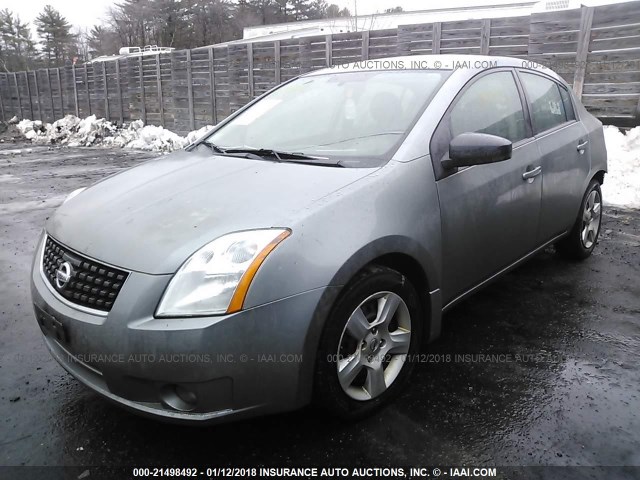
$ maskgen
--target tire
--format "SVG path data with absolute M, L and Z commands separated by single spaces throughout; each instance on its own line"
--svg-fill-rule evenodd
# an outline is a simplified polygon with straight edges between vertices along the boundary
M 354 420 L 367 416 L 390 402 L 407 385 L 414 362 L 407 360 L 419 351 L 422 335 L 422 308 L 416 290 L 404 275 L 387 267 L 372 265 L 361 272 L 345 287 L 335 304 L 325 326 L 319 346 L 314 385 L 314 400 L 317 405 L 344 419 Z M 394 309 L 395 314 L 384 315 L 388 308 Z
M 596 246 L 601 226 L 602 212 L 602 195 L 599 180 L 593 179 L 590 183 L 583 198 L 577 219 L 568 235 L 556 243 L 556 249 L 560 255 L 566 258 L 576 260 L 582 260 L 588 258 L 591 254 Z

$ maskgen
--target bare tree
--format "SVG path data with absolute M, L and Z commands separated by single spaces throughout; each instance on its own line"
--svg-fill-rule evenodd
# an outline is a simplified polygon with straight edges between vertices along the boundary
M 89 60 L 90 60 L 89 36 L 86 28 L 79 27 L 75 27 L 72 32 L 73 32 L 74 44 L 73 50 L 81 64 Z

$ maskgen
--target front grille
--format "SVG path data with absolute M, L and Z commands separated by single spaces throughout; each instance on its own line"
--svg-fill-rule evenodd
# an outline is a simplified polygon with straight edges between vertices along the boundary
M 45 276 L 55 291 L 70 302 L 76 305 L 105 312 L 109 312 L 128 275 L 127 272 L 105 265 L 76 253 L 47 236 L 42 261 L 42 269 Z M 56 279 L 57 272 L 65 261 L 71 266 L 69 279 L 66 283 L 61 281 L 62 288 L 57 284 Z

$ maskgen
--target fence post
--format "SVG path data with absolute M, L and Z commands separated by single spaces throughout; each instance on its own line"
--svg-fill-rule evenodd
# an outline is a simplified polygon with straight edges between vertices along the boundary
M 92 113 L 90 92 L 88 78 L 88 65 L 84 63 L 84 76 L 86 95 L 87 97 L 88 109 L 89 117 Z
M 156 56 L 156 65 L 157 87 L 157 91 L 159 107 L 160 118 L 162 127 L 165 127 L 164 109 L 163 100 L 163 95 L 161 81 L 161 75 L 160 56 L 159 52 Z
M 143 64 L 143 58 L 141 55 L 138 60 L 139 60 L 139 76 L 140 96 L 140 100 L 141 116 L 144 124 L 146 125 L 147 121 L 146 112 L 145 89 L 144 87 Z
M 4 94 L 4 88 L 1 92 L 0 90 L 0 109 L 2 117 L 2 121 L 6 121 L 4 109 L 4 98 L 3 100 Z M 3 79 L 6 80 L 6 75 L 4 74 L 2 74 Z M 7 81 L 7 85 L 8 87 L 8 83 Z
M 332 34 L 328 34 L 325 38 L 325 49 L 326 63 L 327 67 L 331 67 L 333 62 L 332 55 Z
M 194 108 L 193 89 L 192 74 L 191 55 L 191 50 L 186 50 L 187 60 L 187 66 L 186 64 L 187 72 L 188 101 L 189 110 L 190 124 L 191 130 L 195 130 L 195 121 Z
M 215 77 L 214 50 L 212 46 L 208 51 L 209 59 L 209 65 L 210 87 L 211 102 L 212 116 L 212 121 L 213 125 L 217 125 L 217 115 L 216 94 Z
M 106 62 L 101 62 L 102 64 L 102 70 L 103 84 L 104 92 L 105 112 L 105 116 L 108 121 L 110 121 L 110 110 L 108 94 L 108 90 L 106 70 Z
M 489 55 L 490 39 L 491 19 L 482 19 L 481 36 L 481 55 Z
M 60 99 L 61 111 L 62 118 L 63 117 L 65 116 L 65 107 L 64 102 L 63 91 L 61 82 L 60 67 L 56 67 L 56 73 L 58 85 L 59 95 Z
M 56 120 L 55 115 L 55 110 L 53 94 L 52 90 L 51 77 L 51 73 L 49 68 L 46 69 L 47 73 L 47 81 L 51 107 L 51 121 L 53 122 Z
M 441 34 L 441 22 L 433 22 L 432 41 L 432 54 L 440 54 Z
M 361 52 L 362 61 L 365 61 L 369 59 L 369 49 L 370 37 L 370 33 L 367 29 L 362 32 L 362 54 Z
M 7 99 L 6 97 L 7 105 L 7 110 L 6 114 L 11 118 L 15 113 L 14 105 L 13 100 L 13 96 L 11 92 L 10 77 L 10 73 L 2 73 L 3 77 L 5 81 L 6 87 L 6 91 Z
M 17 79 L 17 75 L 14 71 L 13 73 L 14 83 L 15 83 L 17 96 L 18 107 L 20 118 L 23 119 L 24 115 L 22 106 L 22 102 Z
M 278 86 L 281 82 L 281 44 L 279 40 L 275 40 L 274 43 L 274 53 L 275 67 L 274 65 L 275 73 L 275 82 Z
M 74 90 L 75 112 L 76 117 L 79 117 L 79 105 L 78 101 L 77 82 L 76 77 L 75 64 L 73 64 L 72 67 L 73 91 Z
M 41 109 L 42 100 L 40 97 L 39 87 L 38 82 L 38 70 L 34 70 L 35 92 L 35 94 L 38 100 L 38 110 L 39 116 L 41 121 L 45 121 L 44 120 L 42 113 L 42 107 Z
M 253 67 L 254 63 L 253 54 L 253 44 L 248 42 L 247 47 L 248 69 L 248 88 L 249 98 L 251 101 L 254 97 L 254 76 Z
M 590 37 L 594 11 L 593 7 L 589 7 L 581 6 L 581 15 L 580 30 L 578 40 L 576 58 L 576 70 L 574 75 L 573 88 L 575 95 L 581 100 L 586 70 L 586 62 L 589 50 Z
M 120 59 L 118 59 L 115 64 L 116 76 L 117 81 L 116 84 L 117 88 L 116 90 L 119 101 L 120 111 L 120 124 L 122 125 L 124 122 L 124 114 L 123 99 L 121 87 L 120 68 Z
M 27 92 L 28 97 L 29 101 L 30 119 L 30 120 L 34 120 L 33 108 L 30 85 L 29 84 L 28 73 L 26 70 L 24 73 Z

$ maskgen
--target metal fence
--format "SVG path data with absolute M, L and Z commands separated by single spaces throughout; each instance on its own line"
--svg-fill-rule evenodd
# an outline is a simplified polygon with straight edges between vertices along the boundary
M 399 26 L 393 29 L 334 34 L 271 42 L 237 43 L 179 51 L 166 55 L 134 57 L 107 62 L 32 71 L 0 74 L 0 113 L 5 121 L 14 116 L 52 121 L 66 114 L 73 114 L 81 117 L 93 114 L 119 122 L 141 119 L 148 124 L 162 125 L 181 134 L 208 124 L 215 124 L 251 100 L 279 83 L 311 70 L 356 61 L 378 59 L 397 55 L 442 54 L 477 54 L 513 56 L 547 65 L 565 78 L 588 109 L 598 117 L 640 124 L 640 0 L 620 4 L 532 14 L 528 16 L 482 19 Z

